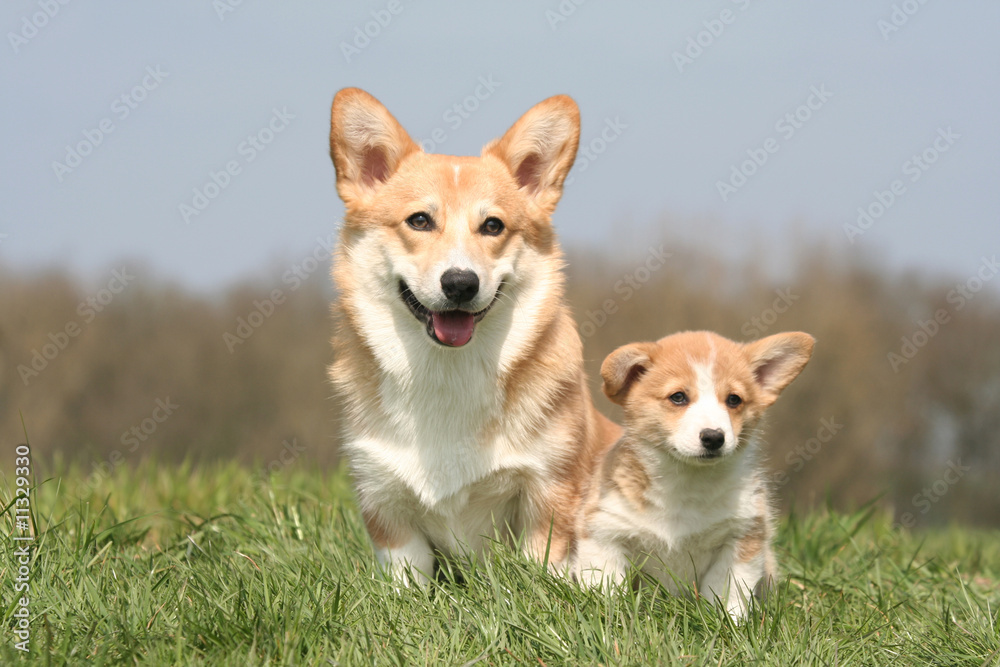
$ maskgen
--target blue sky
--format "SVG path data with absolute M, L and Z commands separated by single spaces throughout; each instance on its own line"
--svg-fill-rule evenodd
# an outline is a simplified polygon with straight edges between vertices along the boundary
M 156 274 L 198 290 L 213 291 L 245 277 L 261 277 L 309 255 L 342 216 L 327 147 L 330 101 L 339 87 L 362 86 L 384 102 L 416 139 L 434 140 L 436 153 L 475 154 L 535 103 L 555 93 L 570 93 L 580 104 L 583 119 L 582 152 L 555 218 L 563 244 L 643 252 L 651 239 L 681 238 L 736 259 L 768 247 L 778 265 L 789 234 L 824 237 L 855 252 L 870 251 L 890 268 L 967 277 L 1000 246 L 1000 123 L 999 4 L 984 2 L 855 1 L 836 3 L 748 0 L 681 3 L 542 2 L 466 3 L 446 8 L 429 2 L 311 3 L 283 4 L 246 0 L 225 12 L 230 2 L 98 3 L 16 0 L 0 8 L 3 152 L 0 158 L 0 263 L 18 270 L 58 266 L 95 280 L 123 260 L 145 261 Z M 879 215 L 850 241 L 843 225 L 857 222 L 859 207 Z M 196 216 L 181 212 L 205 203 Z

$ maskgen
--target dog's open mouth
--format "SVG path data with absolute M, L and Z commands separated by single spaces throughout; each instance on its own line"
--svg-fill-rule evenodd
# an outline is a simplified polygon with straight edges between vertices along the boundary
M 471 340 L 476 324 L 483 318 L 496 302 L 499 295 L 499 288 L 488 306 L 480 311 L 474 313 L 463 310 L 433 311 L 423 306 L 402 279 L 399 284 L 400 297 L 414 316 L 425 325 L 427 333 L 433 340 L 440 344 L 453 347 L 459 347 L 466 344 Z

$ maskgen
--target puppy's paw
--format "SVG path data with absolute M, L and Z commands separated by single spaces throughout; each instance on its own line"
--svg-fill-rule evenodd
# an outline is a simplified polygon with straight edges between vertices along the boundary
M 609 590 L 624 581 L 627 564 L 623 555 L 617 548 L 601 544 L 593 540 L 583 540 L 572 568 L 573 579 L 586 588 L 600 588 Z

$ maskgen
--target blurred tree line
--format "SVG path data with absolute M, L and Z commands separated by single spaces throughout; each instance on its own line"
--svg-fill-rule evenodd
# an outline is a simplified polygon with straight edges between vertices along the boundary
M 819 341 L 812 361 L 771 411 L 766 434 L 769 470 L 781 504 L 803 509 L 826 502 L 845 509 L 879 497 L 904 526 L 950 521 L 1000 526 L 1000 499 L 993 482 L 1000 476 L 1000 280 L 990 285 L 991 256 L 971 265 L 967 276 L 886 275 L 873 261 L 830 244 L 802 243 L 792 254 L 799 260 L 781 281 L 758 263 L 735 263 L 664 237 L 640 252 L 626 255 L 582 250 L 567 253 L 567 295 L 581 328 L 595 401 L 613 419 L 621 415 L 600 393 L 598 370 L 605 355 L 619 345 L 687 329 L 710 329 L 741 341 L 792 329 L 812 333 Z M 77 462 L 95 476 L 150 455 L 167 464 L 184 459 L 236 458 L 257 466 L 336 464 L 339 411 L 325 376 L 331 359 L 329 302 L 334 297 L 326 266 L 277 266 L 268 280 L 240 284 L 217 296 L 198 295 L 152 278 L 137 265 L 118 265 L 86 288 L 62 271 L 19 276 L 0 266 L 0 443 L 8 452 L 23 439 L 21 416 L 41 467 L 61 461 Z

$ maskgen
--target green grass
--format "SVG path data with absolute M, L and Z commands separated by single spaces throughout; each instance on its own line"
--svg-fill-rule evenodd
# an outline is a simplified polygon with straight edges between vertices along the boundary
M 345 474 L 287 470 L 264 482 L 237 465 L 171 467 L 147 462 L 136 470 L 123 466 L 81 499 L 85 475 L 74 468 L 37 486 L 33 500 L 38 534 L 31 578 L 31 655 L 14 650 L 10 629 L 15 604 L 12 548 L 3 550 L 0 597 L 5 623 L 0 663 L 199 665 L 364 665 L 550 665 L 1000 665 L 1000 533 L 953 529 L 914 534 L 893 530 L 886 517 L 869 509 L 852 515 L 817 513 L 783 520 L 777 544 L 783 577 L 776 593 L 738 627 L 706 602 L 670 597 L 655 587 L 609 595 L 586 592 L 501 547 L 480 562 L 455 564 L 465 583 L 447 574 L 429 590 L 397 590 L 375 574 L 372 555 Z M 0 481 L 6 509 L 11 497 L 11 478 Z M 9 508 L 0 522 L 13 533 Z

